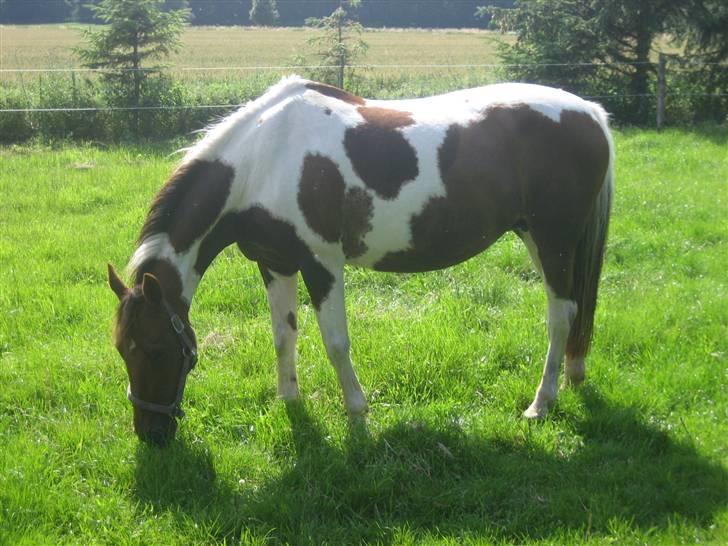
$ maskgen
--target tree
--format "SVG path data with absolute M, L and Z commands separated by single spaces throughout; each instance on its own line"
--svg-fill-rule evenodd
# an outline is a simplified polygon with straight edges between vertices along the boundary
M 279 18 L 279 14 L 276 8 L 276 0 L 252 0 L 252 6 L 249 13 L 250 21 L 256 25 L 265 26 L 273 26 Z
M 316 71 L 319 79 L 332 83 L 336 83 L 339 87 L 344 88 L 344 80 L 345 70 L 366 53 L 369 45 L 360 38 L 364 28 L 351 17 L 349 12 L 344 8 L 355 9 L 360 6 L 362 0 L 339 0 L 339 5 L 329 16 L 318 18 L 308 18 L 306 24 L 320 30 L 319 34 L 309 39 L 307 43 L 315 48 L 315 56 L 319 59 L 320 69 Z
M 87 41 L 86 46 L 77 50 L 85 67 L 107 69 L 103 76 L 105 80 L 126 103 L 133 106 L 139 106 L 142 94 L 143 86 L 150 75 L 159 70 L 160 66 L 146 66 L 147 61 L 163 58 L 178 50 L 180 46 L 180 35 L 188 21 L 189 9 L 162 11 L 163 0 L 102 0 L 99 4 L 91 7 L 96 17 L 107 25 L 100 30 L 87 30 L 84 34 Z
M 688 0 L 681 2 L 668 0 L 519 0 L 513 10 L 490 6 L 479 8 L 477 14 L 493 16 L 490 24 L 503 31 L 514 31 L 518 36 L 514 45 L 500 45 L 499 54 L 509 78 L 560 86 L 581 94 L 623 97 L 609 106 L 624 121 L 643 123 L 647 121 L 650 101 L 646 100 L 652 93 L 654 44 L 659 36 L 669 34 L 680 41 L 692 27 L 698 12 L 707 20 L 712 20 L 710 4 L 719 5 L 719 0 Z M 711 29 L 700 35 L 715 45 L 724 45 Z M 697 33 L 690 43 L 695 44 L 699 42 Z

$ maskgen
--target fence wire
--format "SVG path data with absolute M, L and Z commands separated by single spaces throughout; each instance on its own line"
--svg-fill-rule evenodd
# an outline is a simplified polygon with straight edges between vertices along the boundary
M 106 74 L 110 73 L 159 72 L 164 73 L 238 71 L 265 71 L 269 72 L 323 69 L 338 69 L 339 65 L 273 65 L 259 66 L 210 67 L 176 67 L 108 69 L 79 67 L 51 68 L 0 68 L 0 74 L 29 74 L 48 73 L 52 74 L 67 73 L 87 73 Z M 348 65 L 347 68 L 358 69 L 490 69 L 537 67 L 549 68 L 564 67 L 642 66 L 647 65 L 657 66 L 658 63 L 650 61 L 638 62 L 629 62 L 542 63 L 511 64 L 489 63 L 443 64 L 362 64 Z M 119 112 L 146 111 L 222 109 L 241 107 L 240 103 L 232 104 L 108 107 L 50 108 L 14 108 L 0 109 L 0 113 Z M 728 63 L 674 60 L 678 64 L 670 69 L 688 70 L 703 66 L 717 66 L 723 69 L 728 67 Z M 658 95 L 653 93 L 634 94 L 622 93 L 618 94 L 583 96 L 587 99 L 646 98 L 656 99 Z M 671 92 L 667 91 L 666 96 L 673 97 L 691 96 L 696 97 L 726 97 L 728 93 L 705 93 Z

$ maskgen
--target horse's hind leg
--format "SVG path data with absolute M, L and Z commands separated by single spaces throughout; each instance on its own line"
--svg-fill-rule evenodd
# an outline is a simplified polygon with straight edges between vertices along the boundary
M 298 398 L 299 393 L 296 369 L 297 313 L 297 275 L 285 276 L 274 273 L 264 268 L 260 267 L 266 287 L 271 314 L 274 344 L 277 357 L 278 377 L 278 396 L 285 400 L 293 400 Z
M 548 324 L 549 346 L 541 380 L 534 399 L 523 415 L 528 418 L 539 418 L 544 417 L 555 400 L 558 392 L 558 380 L 561 364 L 564 358 L 568 336 L 577 311 L 577 303 L 563 296 L 569 293 L 573 268 L 571 254 L 567 252 L 556 252 L 546 253 L 546 264 L 540 257 L 545 253 L 540 254 L 530 234 L 520 234 L 534 263 L 541 274 L 545 284 L 548 300 Z
M 583 383 L 586 374 L 585 369 L 586 369 L 584 356 L 576 357 L 567 354 L 565 360 L 564 381 L 563 383 L 564 387 L 577 386 Z
M 328 357 L 336 372 L 339 383 L 342 389 L 346 410 L 352 415 L 359 415 L 367 412 L 367 403 L 356 375 L 354 371 L 350 357 L 350 341 L 348 333 L 344 294 L 343 267 L 325 268 L 329 275 L 324 275 L 324 271 L 319 272 L 303 269 L 302 274 L 316 308 L 316 314 L 319 327 Z M 326 294 L 322 293 L 321 286 L 325 286 Z M 322 277 L 326 277 L 326 283 L 321 282 Z

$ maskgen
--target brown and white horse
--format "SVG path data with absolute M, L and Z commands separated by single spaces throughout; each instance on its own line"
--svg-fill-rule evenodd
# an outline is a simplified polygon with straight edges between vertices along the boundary
M 548 299 L 549 347 L 541 382 L 525 417 L 543 417 L 556 398 L 559 369 L 565 355 L 565 383 L 580 383 L 585 375 L 584 359 L 590 343 L 612 196 L 613 146 L 604 109 L 564 91 L 527 84 L 500 84 L 414 100 L 383 101 L 367 100 L 326 85 L 290 76 L 216 125 L 191 149 L 153 202 L 129 266 L 135 283 L 129 289 L 109 265 L 109 282 L 120 301 L 114 341 L 126 364 L 136 432 L 142 438 L 165 444 L 174 434 L 187 374 L 196 361 L 196 343 L 187 313 L 202 276 L 217 254 L 235 242 L 245 256 L 259 265 L 269 299 L 278 364 L 278 395 L 290 400 L 299 396 L 295 366 L 297 272 L 301 274 L 312 300 L 327 354 L 337 374 L 347 411 L 355 415 L 366 411 L 367 403 L 352 366 L 344 298 L 344 264 L 395 272 L 421 272 L 455 265 L 483 251 L 508 230 L 521 237 L 544 281 Z

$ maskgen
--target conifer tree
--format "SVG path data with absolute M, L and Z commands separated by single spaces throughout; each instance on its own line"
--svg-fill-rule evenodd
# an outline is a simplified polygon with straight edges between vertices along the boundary
M 320 30 L 319 34 L 308 40 L 309 45 L 315 47 L 315 56 L 319 59 L 319 63 L 322 68 L 316 72 L 320 79 L 337 84 L 340 88 L 344 88 L 344 77 L 346 69 L 365 54 L 369 45 L 360 38 L 364 28 L 355 20 L 347 9 L 353 10 L 361 6 L 361 0 L 339 0 L 339 5 L 328 17 L 307 19 L 306 24 Z
M 84 34 L 87 44 L 77 50 L 85 67 L 106 69 L 103 78 L 121 99 L 128 105 L 139 106 L 144 84 L 150 75 L 159 70 L 160 66 L 149 66 L 147 62 L 167 57 L 180 48 L 180 36 L 188 21 L 190 12 L 186 9 L 162 11 L 164 0 L 102 0 L 98 5 L 90 6 L 95 16 L 106 25 L 99 30 L 87 30 Z

